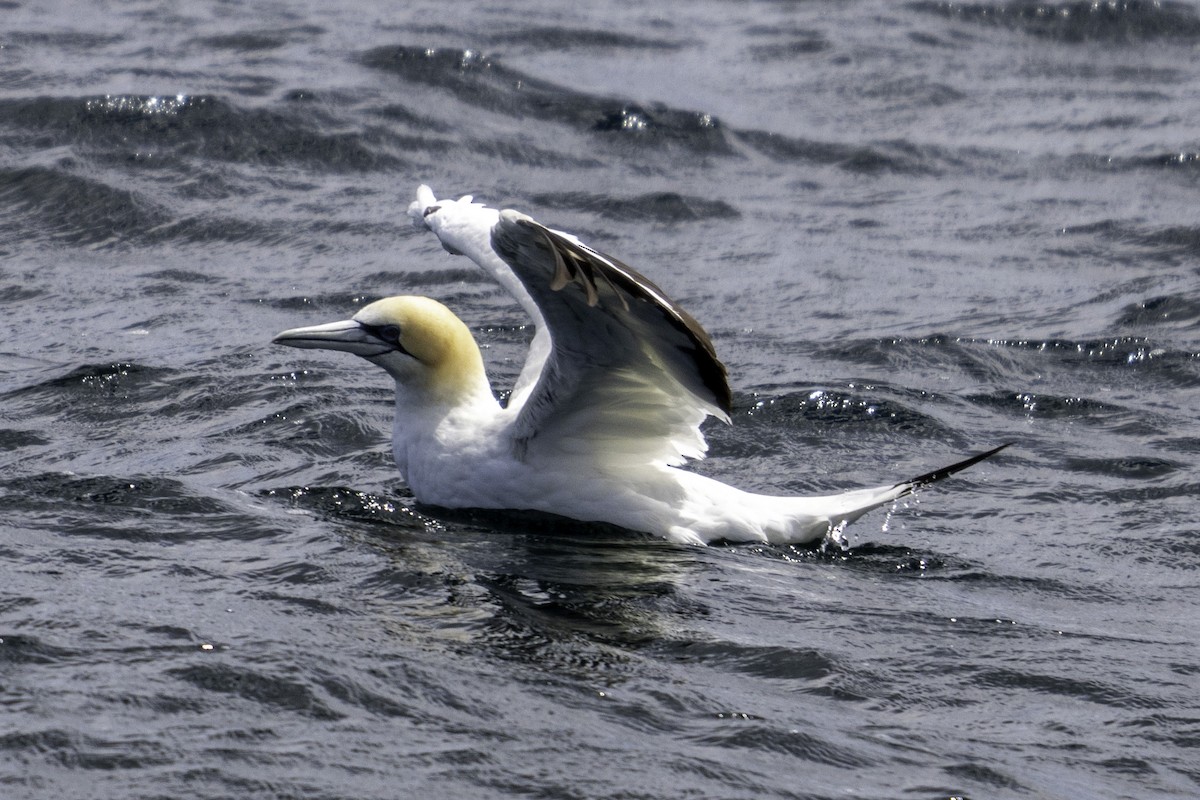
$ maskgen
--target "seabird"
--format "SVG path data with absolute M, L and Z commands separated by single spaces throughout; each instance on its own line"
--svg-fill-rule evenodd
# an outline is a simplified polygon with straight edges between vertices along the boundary
M 676 543 L 755 542 L 795 544 L 840 537 L 846 523 L 997 453 L 1004 445 L 907 481 L 824 496 L 778 496 L 748 492 L 681 468 L 686 460 L 703 458 L 707 447 L 699 425 L 710 415 L 729 423 L 733 403 L 725 368 L 702 326 L 652 282 L 623 263 L 517 211 L 492 209 L 468 197 L 440 201 L 423 185 L 408 210 L 416 227 L 433 232 L 450 254 L 465 255 L 514 295 L 536 325 L 528 357 L 505 406 L 498 401 L 487 378 L 480 350 L 467 326 L 439 301 L 419 296 L 393 296 L 365 306 L 349 320 L 283 331 L 272 340 L 286 346 L 350 351 L 383 368 L 396 382 L 393 448 L 396 463 L 418 502 L 439 507 L 538 511 L 587 522 L 602 522 L 657 535 Z

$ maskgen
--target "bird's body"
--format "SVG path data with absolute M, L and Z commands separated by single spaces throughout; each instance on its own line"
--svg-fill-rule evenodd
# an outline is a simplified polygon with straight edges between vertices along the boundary
M 560 232 L 553 231 L 514 211 L 498 212 L 466 198 L 438 201 L 424 185 L 409 210 L 415 224 L 436 234 L 449 253 L 466 255 L 515 295 L 537 326 L 528 358 L 506 405 L 499 404 L 487 378 L 479 349 L 466 326 L 439 302 L 423 297 L 391 297 L 366 306 L 350 321 L 284 331 L 274 341 L 293 346 L 344 350 L 360 355 L 387 370 L 397 382 L 393 447 L 396 463 L 419 502 L 442 507 L 539 511 L 583 521 L 604 522 L 690 544 L 732 541 L 803 543 L 821 539 L 869 511 L 993 454 L 995 450 L 928 475 L 897 484 L 818 497 L 775 496 L 751 493 L 679 468 L 686 459 L 703 457 L 706 446 L 699 425 L 709 414 L 728 420 L 732 402 L 724 369 L 700 325 L 637 272 Z

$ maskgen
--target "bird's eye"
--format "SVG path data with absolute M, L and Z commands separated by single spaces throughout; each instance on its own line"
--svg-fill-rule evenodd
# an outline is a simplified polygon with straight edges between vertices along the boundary
M 391 344 L 398 344 L 401 332 L 399 326 L 395 325 L 385 325 L 377 328 L 375 332 L 379 338 Z

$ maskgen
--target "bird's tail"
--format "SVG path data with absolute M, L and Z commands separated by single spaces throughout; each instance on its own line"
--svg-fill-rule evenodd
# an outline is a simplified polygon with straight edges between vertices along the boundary
M 975 455 L 961 461 L 896 484 L 891 488 L 902 489 L 896 497 L 901 497 L 911 493 L 915 490 L 942 480 L 977 463 L 993 456 L 1010 446 L 1013 442 L 1008 442 L 992 449 Z
M 844 527 L 869 511 L 911 494 L 916 490 L 940 481 L 997 454 L 1010 446 L 1010 442 L 944 467 L 892 485 L 850 491 L 823 499 L 834 502 L 834 510 L 828 517 L 830 536 L 836 540 Z

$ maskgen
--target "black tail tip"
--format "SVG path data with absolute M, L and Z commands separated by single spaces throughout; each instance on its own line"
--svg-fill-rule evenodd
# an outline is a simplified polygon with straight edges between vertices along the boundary
M 896 484 L 895 486 L 907 486 L 910 491 L 935 483 L 972 466 L 999 453 L 1014 444 L 1014 442 L 1007 442 L 989 450 L 972 456 L 964 460 Z

